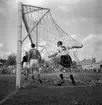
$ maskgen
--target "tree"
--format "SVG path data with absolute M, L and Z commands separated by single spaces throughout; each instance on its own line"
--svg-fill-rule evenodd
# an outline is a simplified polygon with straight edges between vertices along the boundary
M 9 55 L 7 60 L 7 64 L 10 65 L 16 65 L 16 55 L 13 53 Z
M 5 59 L 0 59 L 0 62 L 4 65 L 6 65 L 7 60 Z

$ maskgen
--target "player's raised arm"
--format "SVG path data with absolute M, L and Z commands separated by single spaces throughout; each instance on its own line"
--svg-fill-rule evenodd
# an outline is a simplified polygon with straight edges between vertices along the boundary
M 69 46 L 66 48 L 71 49 L 78 48 L 82 48 L 84 46 L 82 45 L 80 46 Z
M 57 52 L 53 54 L 48 56 L 48 58 L 55 57 L 58 53 Z
M 72 46 L 72 48 L 82 48 L 84 46 L 82 45 L 80 46 Z

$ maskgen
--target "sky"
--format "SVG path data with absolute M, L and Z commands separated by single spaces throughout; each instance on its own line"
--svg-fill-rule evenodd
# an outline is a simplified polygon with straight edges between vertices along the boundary
M 102 55 L 101 57 L 102 49 L 102 12 L 101 14 L 102 6 L 102 0 L 23 0 L 21 1 L 25 4 L 33 5 L 35 6 L 39 6 L 52 9 L 51 10 L 52 16 L 53 16 L 55 20 L 62 29 L 74 38 L 83 44 L 83 48 L 81 49 L 80 50 L 78 55 L 80 59 L 96 57 L 97 60 L 102 60 Z M 0 57 L 5 58 L 11 53 L 13 52 L 14 54 L 17 50 L 17 27 L 18 23 L 17 12 L 18 7 L 17 3 L 22 0 L 1 0 L 0 1 Z

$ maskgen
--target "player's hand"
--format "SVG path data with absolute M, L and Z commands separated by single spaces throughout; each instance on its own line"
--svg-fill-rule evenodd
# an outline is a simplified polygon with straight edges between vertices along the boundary
M 82 44 L 81 49 L 83 46 Z
M 48 58 L 51 58 L 51 56 L 48 56 Z

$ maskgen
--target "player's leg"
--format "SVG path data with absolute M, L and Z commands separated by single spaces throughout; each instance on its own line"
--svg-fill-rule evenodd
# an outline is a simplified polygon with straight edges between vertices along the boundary
M 23 63 L 23 68 L 24 72 L 25 80 L 27 80 L 26 75 L 26 62 Z
M 41 77 L 40 72 L 41 74 L 41 68 L 39 64 L 38 63 L 37 61 L 38 73 L 37 75 L 38 79 L 38 80 L 41 84 L 42 82 Z
M 72 82 L 72 84 L 76 84 L 73 74 L 70 74 L 70 78 Z
M 72 84 L 76 85 L 74 84 L 76 84 L 74 77 L 72 73 L 72 60 L 70 56 L 68 56 L 69 62 L 69 66 L 70 78 L 72 82 Z
M 59 70 L 59 76 L 61 80 L 64 80 L 64 76 L 63 73 L 64 67 L 61 65 L 58 66 Z
M 33 82 L 35 83 L 34 72 L 33 67 L 31 67 L 31 74 Z
M 29 72 L 29 63 L 27 61 L 26 70 L 26 76 L 28 80 Z
M 64 80 L 64 72 L 65 74 L 64 68 L 68 67 L 66 65 L 67 61 L 66 63 L 66 56 L 62 55 L 64 56 L 61 56 L 60 61 L 61 59 L 59 67 L 60 72 L 59 77 L 60 75 L 61 80 Z
M 27 68 L 25 66 L 25 80 L 27 80 Z
M 29 75 L 29 71 L 28 73 L 29 69 L 29 68 L 26 67 L 26 71 L 25 80 L 27 80 Z
M 25 77 L 26 76 L 25 78 L 27 81 L 28 77 L 28 63 L 26 63 L 26 68 L 25 69 L 26 73 Z
M 33 60 L 31 58 L 30 62 L 30 66 L 31 76 L 34 83 L 35 83 L 34 73 Z

